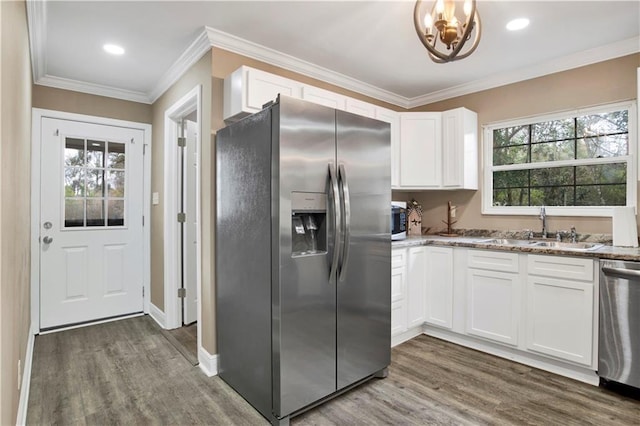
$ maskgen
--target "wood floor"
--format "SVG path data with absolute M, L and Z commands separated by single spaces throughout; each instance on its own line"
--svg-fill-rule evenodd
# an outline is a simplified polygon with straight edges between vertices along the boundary
M 389 378 L 375 379 L 329 402 L 292 419 L 293 425 L 582 425 L 640 425 L 640 402 L 608 391 L 425 336 L 420 336 L 393 349 Z M 89 425 L 128 424 L 186 425 L 191 424 L 224 425 L 265 425 L 269 423 L 218 377 L 209 378 L 185 359 L 164 337 L 154 321 L 146 316 L 44 335 L 36 337 L 27 420 L 28 425 L 53 424 L 85 424 Z
M 193 324 L 170 330 L 161 330 L 162 333 L 177 350 L 194 366 L 198 365 L 197 336 L 197 323 L 193 323 Z

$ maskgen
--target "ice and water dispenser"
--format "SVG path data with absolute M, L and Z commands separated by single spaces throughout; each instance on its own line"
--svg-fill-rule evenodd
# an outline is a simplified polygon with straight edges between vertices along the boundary
M 296 192 L 291 192 L 291 219 L 292 253 L 293 257 L 327 253 L 327 231 L 326 227 L 327 203 L 327 197 L 325 193 Z

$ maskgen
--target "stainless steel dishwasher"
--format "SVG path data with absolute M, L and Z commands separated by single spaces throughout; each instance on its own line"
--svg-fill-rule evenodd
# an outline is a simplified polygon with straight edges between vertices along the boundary
M 640 262 L 632 262 L 609 260 L 601 260 L 599 307 L 599 339 L 598 374 L 602 379 L 640 388 Z

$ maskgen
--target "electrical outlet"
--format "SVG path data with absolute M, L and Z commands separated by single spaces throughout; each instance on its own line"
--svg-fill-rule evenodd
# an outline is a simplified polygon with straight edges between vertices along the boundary
M 454 218 L 456 217 L 457 206 L 451 206 L 451 217 Z
M 21 386 L 21 372 L 22 374 L 21 365 L 21 361 L 19 358 L 18 363 L 18 378 L 17 382 L 18 390 L 20 390 Z

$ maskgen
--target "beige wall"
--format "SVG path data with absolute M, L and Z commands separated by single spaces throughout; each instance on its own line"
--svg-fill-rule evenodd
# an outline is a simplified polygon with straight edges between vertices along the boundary
M 211 101 L 212 97 L 211 82 L 211 51 L 209 51 L 152 105 L 152 122 L 153 130 L 151 191 L 159 193 L 160 204 L 151 206 L 151 302 L 157 307 L 164 311 L 164 297 L 163 262 L 164 226 L 163 207 L 165 202 L 164 181 L 164 112 L 197 85 L 202 85 L 202 121 L 199 125 L 202 138 L 201 167 L 201 205 L 202 233 L 201 237 L 202 249 L 202 321 L 199 327 L 204 348 L 211 354 L 216 354 L 215 329 L 215 295 L 213 285 L 213 240 L 212 232 L 214 187 L 213 183 L 213 153 L 211 131 Z
M 0 85 L 1 89 L 0 114 L 0 192 L 0 284 L 0 424 L 6 425 L 15 424 L 19 399 L 18 380 L 18 363 L 20 359 L 23 370 L 30 327 L 30 179 L 31 113 L 31 70 L 27 29 L 26 8 L 24 1 L 12 2 L 1 1 L 0 6 Z
M 633 99 L 637 98 L 637 69 L 640 65 L 640 53 L 488 90 L 416 108 L 411 111 L 441 111 L 462 106 L 478 112 L 479 127 L 488 123 L 527 116 Z M 394 192 L 393 199 L 402 200 L 414 198 L 423 205 L 423 227 L 430 227 L 434 230 L 441 230 L 444 226 L 441 221 L 446 219 L 446 207 L 449 200 L 458 207 L 456 228 L 471 229 L 517 230 L 530 228 L 538 231 L 542 228 L 540 220 L 530 216 L 513 216 L 481 215 L 482 174 L 479 175 L 480 191 L 428 191 L 412 193 Z M 611 218 L 548 217 L 548 228 L 553 231 L 559 229 L 567 230 L 574 224 L 579 233 L 611 233 Z
M 152 119 L 152 105 L 112 98 L 44 86 L 34 84 L 32 97 L 33 107 L 108 118 L 123 120 L 142 123 L 151 123 Z

